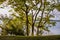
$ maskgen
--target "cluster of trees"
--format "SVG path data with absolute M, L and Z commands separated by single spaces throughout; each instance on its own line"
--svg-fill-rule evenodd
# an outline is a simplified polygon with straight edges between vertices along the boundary
M 18 16 L 17 17 L 15 13 L 10 16 L 13 16 L 13 18 L 12 19 L 9 19 L 9 18 L 3 18 L 4 19 L 3 22 L 5 23 L 4 25 L 5 27 L 3 28 L 2 26 L 1 27 L 3 29 L 3 33 L 2 33 L 4 35 L 5 34 L 5 35 L 9 33 L 9 34 L 14 34 L 14 35 L 26 35 L 29 36 L 29 33 L 32 32 L 31 35 L 34 36 L 34 31 L 35 29 L 34 28 L 36 27 L 38 29 L 36 30 L 37 32 L 36 32 L 36 35 L 42 35 L 44 32 L 43 31 L 48 31 L 49 32 L 49 29 L 48 28 L 52 26 L 55 26 L 55 22 L 52 22 L 50 21 L 50 18 L 54 18 L 54 15 L 52 14 L 53 10 L 56 8 L 56 9 L 60 10 L 60 7 L 59 8 L 60 4 L 58 3 L 59 1 L 55 0 L 48 1 L 48 0 L 8 0 L 8 5 L 13 5 L 11 6 L 14 9 L 15 12 L 17 12 Z M 2 0 L 0 0 L 0 1 L 2 3 L 4 0 L 2 1 Z M 8 23 L 5 22 L 8 21 Z M 30 29 L 32 30 L 30 31 Z M 56 3 L 56 2 L 58 2 Z M 4 33 L 4 32 L 6 32 Z M 32 28 L 32 29 L 31 29 Z M 6 33 L 6 34 L 5 33 Z

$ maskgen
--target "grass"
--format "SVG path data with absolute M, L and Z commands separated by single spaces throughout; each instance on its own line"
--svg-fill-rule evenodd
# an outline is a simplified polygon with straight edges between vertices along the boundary
M 53 35 L 51 36 L 0 36 L 0 40 L 60 40 L 60 35 Z

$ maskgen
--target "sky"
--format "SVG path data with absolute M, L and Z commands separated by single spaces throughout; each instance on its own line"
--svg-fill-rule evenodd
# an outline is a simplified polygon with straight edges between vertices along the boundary
M 60 25 L 60 21 L 59 22 L 57 21 L 56 22 L 56 26 L 51 27 L 50 29 L 51 33 L 55 34 L 60 35 Z M 56 8 L 53 12 L 53 13 L 55 17 L 56 18 L 50 18 L 54 20 L 60 20 L 60 15 L 60 13 Z
M 60 34 L 60 22 L 56 22 L 56 26 L 49 28 L 50 29 L 50 33 L 48 34 L 53 35 L 51 34 L 55 35 L 53 34 L 58 35 Z M 13 13 L 8 11 L 12 9 L 10 6 L 10 4 L 8 7 L 0 8 L 0 16 L 2 14 L 3 15 L 7 14 L 8 18 L 10 14 L 11 14 Z M 55 16 L 55 18 L 50 18 L 56 20 L 60 20 L 60 12 L 55 9 L 53 12 Z M 0 20 L 0 22 L 1 22 L 1 21 Z M 0 28 L 0 30 L 1 30 L 1 29 Z
M 50 28 L 51 32 L 54 34 L 60 35 L 60 22 L 56 22 L 56 26 Z
M 13 12 L 7 12 L 11 9 L 9 7 L 5 8 L 7 7 L 3 8 L 0 8 L 0 14 L 4 15 L 4 17 L 6 13 L 8 17 L 9 15 L 10 14 Z

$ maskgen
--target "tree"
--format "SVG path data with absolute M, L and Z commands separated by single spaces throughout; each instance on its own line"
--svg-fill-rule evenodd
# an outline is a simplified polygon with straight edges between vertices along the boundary
M 5 18 L 1 15 L 2 16 L 1 19 L 3 22 L 2 26 L 1 24 L 0 27 L 1 29 L 2 27 L 2 35 L 9 35 L 7 34 L 13 35 L 11 34 L 15 35 L 19 35 L 24 36 L 25 35 L 23 29 L 23 28 L 22 25 L 23 27 L 22 21 L 23 23 L 22 19 L 23 21 L 22 17 L 18 17 L 16 16 L 15 18 L 15 14 L 14 17 L 10 18 L 12 16 L 13 16 L 12 14 L 8 19 L 7 14 Z
M 29 29 L 31 26 L 32 30 L 32 35 L 34 35 L 34 27 L 38 28 L 37 29 L 37 35 L 44 33 L 42 32 L 43 30 L 48 31 L 50 30 L 47 28 L 51 27 L 52 24 L 54 27 L 55 23 L 56 22 L 51 22 L 50 19 L 51 18 L 53 17 L 54 19 L 54 15 L 53 15 L 49 12 L 53 12 L 53 11 L 56 7 L 57 9 L 60 8 L 56 6 L 57 2 L 56 4 L 54 0 L 53 1 L 51 0 L 51 2 L 50 2 L 46 0 L 9 0 L 9 4 L 7 5 L 12 5 L 12 6 L 17 13 L 19 14 L 24 14 L 24 17 L 22 17 L 24 22 L 22 22 L 26 27 L 26 32 L 28 37 L 29 33 Z M 21 19 L 20 21 L 22 21 Z M 54 2 L 54 3 L 53 4 L 53 2 Z M 34 14 L 34 12 L 35 12 L 35 13 Z M 22 15 L 20 15 L 20 16 L 21 16 Z M 38 17 L 38 15 L 39 15 L 39 16 Z M 25 18 L 25 19 L 24 20 L 24 18 Z

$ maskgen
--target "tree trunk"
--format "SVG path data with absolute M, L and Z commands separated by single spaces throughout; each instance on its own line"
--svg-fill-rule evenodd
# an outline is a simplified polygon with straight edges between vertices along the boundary
M 34 23 L 32 26 L 32 36 L 34 36 Z
M 34 19 L 33 14 L 33 9 L 32 11 L 32 36 L 34 36 L 34 26 L 33 17 Z
M 28 6 L 26 4 L 26 25 L 27 29 L 26 27 L 27 37 L 29 34 L 28 23 Z
M 37 26 L 37 36 L 39 36 L 39 28 Z

